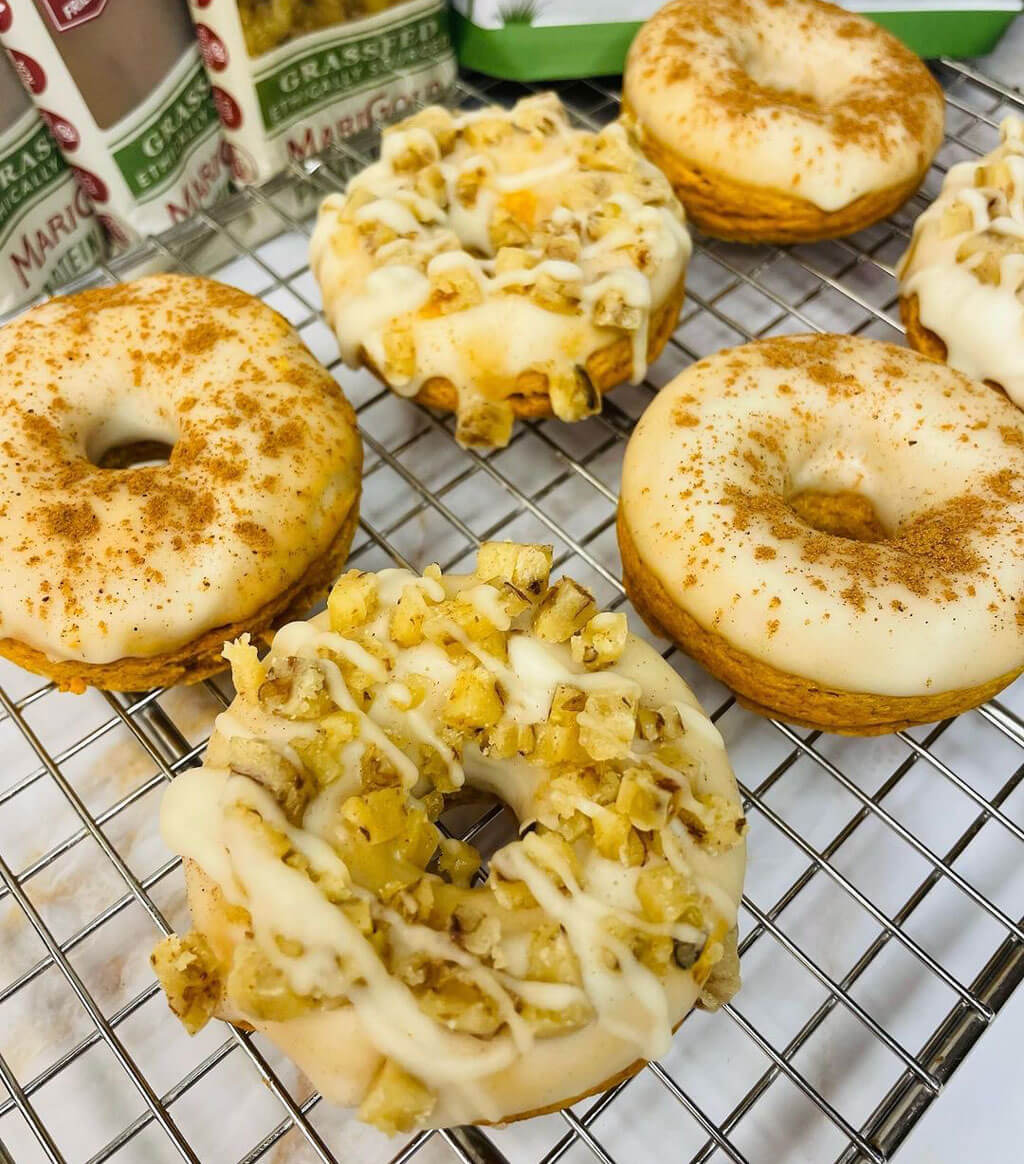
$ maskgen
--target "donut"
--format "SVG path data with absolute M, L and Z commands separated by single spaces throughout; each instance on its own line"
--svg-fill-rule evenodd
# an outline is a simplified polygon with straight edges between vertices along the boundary
M 638 613 L 735 691 L 742 704 L 791 722 L 846 734 L 879 734 L 952 716 L 992 697 L 1024 669 L 1024 419 L 1006 398 L 917 352 L 847 335 L 771 338 L 719 353 L 691 366 L 661 391 L 643 415 L 626 448 L 617 527 L 626 589 Z
M 194 930 L 161 941 L 151 960 L 174 1012 L 193 1033 L 214 1016 L 262 1032 L 297 1064 L 324 1096 L 388 1133 L 457 1124 L 503 1122 L 556 1109 L 628 1076 L 667 1050 L 673 1030 L 696 1003 L 713 1010 L 739 988 L 735 925 L 745 860 L 745 818 L 721 737 L 683 681 L 652 647 L 629 634 L 624 613 L 600 613 L 590 592 L 566 576 L 550 582 L 551 546 L 483 543 L 473 575 L 447 576 L 431 565 L 422 576 L 400 569 L 342 575 L 320 616 L 280 628 L 263 660 L 244 638 L 225 647 L 239 696 L 218 719 L 203 766 L 178 775 L 161 804 L 161 835 L 183 859 Z M 499 796 L 519 820 L 517 836 L 492 854 L 484 881 L 480 853 L 442 828 L 444 805 Z
M 280 315 L 249 295 L 209 279 L 162 274 L 47 301 L 0 329 L 0 535 L 4 556 L 4 584 L 0 589 L 0 655 L 69 689 L 137 690 L 200 679 L 224 668 L 221 651 L 225 636 L 256 632 L 305 612 L 325 592 L 345 561 L 357 518 L 362 455 L 353 412 L 336 384 Z
M 947 173 L 939 197 L 916 220 L 910 245 L 899 264 L 901 314 L 911 346 L 1003 391 L 1020 407 L 1024 407 L 1024 118 L 1010 117 L 1001 124 L 1001 145 L 981 159 L 952 166 Z
M 349 366 L 366 365 L 398 394 L 456 414 L 456 439 L 465 446 L 487 447 L 507 445 L 515 417 L 550 416 L 572 422 L 600 410 L 602 393 L 626 380 L 640 381 L 678 322 L 691 246 L 682 210 L 665 178 L 632 147 L 622 127 L 614 123 L 596 134 L 573 129 L 557 96 L 547 93 L 520 100 L 511 110 L 496 106 L 461 114 L 432 106 L 384 131 L 380 160 L 351 179 L 344 194 L 331 194 L 321 205 L 311 244 L 311 265 L 322 290 L 325 312 Z
M 719 238 L 751 242 L 802 242 L 851 234 L 890 214 L 917 190 L 943 137 L 944 102 L 941 90 L 922 62 L 896 38 L 869 20 L 819 0 L 677 0 L 662 9 L 640 29 L 628 53 L 623 82 L 623 118 L 649 158 L 664 171 L 697 228 Z

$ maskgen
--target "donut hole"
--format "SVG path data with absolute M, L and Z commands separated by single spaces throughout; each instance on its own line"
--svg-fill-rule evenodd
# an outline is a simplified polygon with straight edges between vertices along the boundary
M 803 522 L 818 532 L 860 542 L 875 543 L 887 540 L 890 536 L 870 499 L 862 493 L 850 490 L 831 492 L 807 488 L 787 498 L 787 506 Z
M 829 68 L 822 68 L 820 59 L 806 51 L 805 41 L 788 35 L 788 30 L 769 27 L 751 34 L 737 36 L 731 47 L 734 61 L 758 95 L 777 105 L 794 107 L 805 112 L 817 112 L 841 103 L 854 79 L 854 71 L 850 61 L 832 60 Z
M 440 818 L 440 824 L 451 836 L 464 839 L 476 850 L 485 866 L 497 850 L 518 839 L 520 832 L 518 821 L 513 809 L 499 797 L 487 791 L 474 788 L 459 798 L 451 798 Z
M 179 434 L 167 422 L 158 417 L 139 421 L 138 416 L 124 417 L 116 407 L 86 436 L 85 455 L 91 463 L 101 469 L 116 470 L 164 465 L 169 461 Z
M 91 462 L 101 469 L 123 469 L 168 464 L 174 446 L 162 440 L 141 439 L 136 441 L 120 443 L 105 449 L 95 458 L 90 456 Z

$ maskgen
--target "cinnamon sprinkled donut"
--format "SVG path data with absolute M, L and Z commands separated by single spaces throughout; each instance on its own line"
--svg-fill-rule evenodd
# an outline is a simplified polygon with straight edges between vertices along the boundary
M 356 518 L 362 452 L 350 405 L 282 316 L 239 290 L 209 280 L 166 274 L 50 300 L 0 330 L 0 538 L 4 551 L 4 585 L 0 589 L 0 654 L 69 688 L 139 689 L 180 681 L 192 682 L 223 668 L 220 652 L 226 634 L 258 630 L 305 608 L 325 589 L 346 557 Z
M 915 191 L 943 137 L 942 92 L 922 62 L 892 35 L 866 19 L 819 0 L 675 0 L 659 12 L 638 32 L 626 62 L 623 92 L 624 117 L 647 154 L 666 173 L 694 223 L 712 236 L 745 241 L 807 241 L 850 234 L 891 213 Z
M 627 591 L 640 612 L 761 712 L 832 731 L 871 734 L 954 715 L 992 696 L 1024 669 L 1024 421 L 1007 398 L 921 355 L 873 340 L 824 335 L 764 340 L 718 354 L 690 367 L 662 390 L 641 419 L 626 449 L 618 529 Z

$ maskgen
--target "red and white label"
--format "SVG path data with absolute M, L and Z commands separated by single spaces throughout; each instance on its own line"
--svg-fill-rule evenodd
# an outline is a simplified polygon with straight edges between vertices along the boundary
M 215 72 L 223 71 L 228 63 L 228 51 L 222 39 L 211 29 L 203 23 L 195 23 L 195 29 L 203 61 L 208 69 Z
M 258 178 L 258 171 L 255 161 L 250 153 L 239 146 L 224 142 L 227 152 L 227 156 L 231 169 L 232 175 L 237 182 L 244 184 L 248 184 L 256 182 Z
M 40 95 L 46 88 L 46 74 L 38 61 L 24 53 L 10 48 L 8 51 L 12 62 L 23 84 L 33 95 Z
M 237 102 L 227 91 L 217 86 L 211 86 L 211 94 L 221 122 L 229 129 L 238 129 L 242 123 L 242 112 Z
M 116 218 L 106 214 L 97 214 L 97 218 L 116 246 L 123 248 L 127 248 L 131 242 L 130 238 Z
M 82 24 L 100 15 L 107 5 L 107 0 L 41 0 L 42 5 L 57 31 L 62 32 Z
M 39 113 L 58 142 L 63 151 L 72 152 L 80 145 L 80 135 L 72 123 L 65 118 L 39 107 Z
M 100 177 L 90 171 L 78 166 L 72 166 L 71 169 L 82 188 L 93 202 L 104 203 L 109 200 L 109 191 L 106 185 Z

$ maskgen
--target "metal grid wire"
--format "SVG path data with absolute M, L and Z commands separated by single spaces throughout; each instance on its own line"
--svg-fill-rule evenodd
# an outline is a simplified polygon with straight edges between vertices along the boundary
M 668 651 L 724 734 L 748 809 L 750 864 L 740 921 L 745 988 L 723 1014 L 690 1016 L 663 1062 L 576 1108 L 501 1129 L 454 1129 L 390 1141 L 324 1102 L 269 1043 L 217 1023 L 190 1041 L 171 1018 L 148 972 L 147 953 L 157 935 L 188 925 L 178 864 L 159 841 L 156 809 L 165 782 L 200 759 L 214 717 L 231 697 L 225 680 L 148 694 L 67 696 L 6 664 L 0 677 L 0 1160 L 295 1160 L 488 1164 L 678 1161 L 887 1161 L 1024 976 L 1020 902 L 1024 899 L 1024 686 L 957 720 L 874 740 L 848 740 L 757 718 L 687 659 Z M 953 162 L 991 149 L 999 122 L 1021 99 L 957 63 L 935 66 L 947 92 L 947 138 L 924 190 L 893 219 L 843 241 L 783 250 L 697 240 L 680 327 L 645 385 L 615 391 L 600 416 L 573 427 L 549 420 L 520 424 L 508 448 L 485 456 L 454 445 L 451 420 L 397 399 L 367 376 L 340 368 L 305 256 L 316 201 L 371 158 L 373 140 L 356 140 L 233 198 L 79 282 L 78 287 L 170 268 L 209 273 L 261 296 L 292 320 L 314 352 L 333 368 L 358 411 L 367 457 L 362 516 L 351 562 L 365 569 L 439 561 L 446 571 L 469 562 L 480 539 L 497 536 L 555 542 L 557 565 L 592 587 L 607 606 L 626 608 L 612 526 L 624 441 L 653 391 L 694 358 L 760 336 L 822 328 L 899 339 L 893 266 L 919 213 Z M 580 123 L 593 127 L 616 117 L 619 96 L 611 83 L 588 80 L 558 87 Z M 471 75 L 458 88 L 457 103 L 511 102 L 526 89 Z M 481 844 L 503 823 L 497 806 L 469 828 Z

